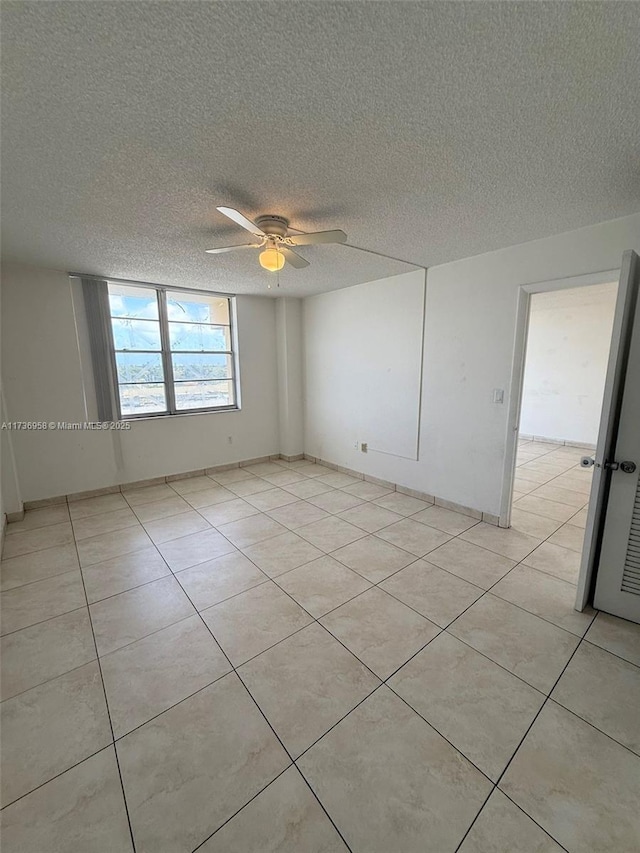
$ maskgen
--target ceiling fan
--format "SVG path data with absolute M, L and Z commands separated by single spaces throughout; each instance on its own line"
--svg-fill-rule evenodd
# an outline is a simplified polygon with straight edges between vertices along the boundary
M 257 241 L 238 245 L 210 249 L 206 252 L 213 254 L 251 248 L 260 249 L 259 261 L 262 267 L 270 271 L 277 271 L 283 268 L 286 260 L 293 268 L 301 269 L 308 266 L 309 262 L 294 251 L 291 247 L 327 243 L 344 243 L 347 239 L 346 233 L 341 230 L 331 230 L 302 234 L 288 235 L 289 223 L 286 218 L 275 215 L 265 215 L 257 217 L 255 223 L 238 211 L 232 208 L 220 206 L 217 210 L 253 234 Z

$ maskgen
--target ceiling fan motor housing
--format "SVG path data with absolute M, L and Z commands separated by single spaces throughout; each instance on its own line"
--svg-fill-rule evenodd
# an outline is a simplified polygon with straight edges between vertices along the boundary
M 287 235 L 289 223 L 287 219 L 283 217 L 275 215 L 263 215 L 256 218 L 255 222 L 262 230 L 265 234 L 283 238 Z

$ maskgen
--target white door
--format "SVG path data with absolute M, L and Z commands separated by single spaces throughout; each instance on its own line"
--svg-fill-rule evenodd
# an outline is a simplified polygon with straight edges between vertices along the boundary
M 588 511 L 576 608 L 582 609 L 593 593 L 594 608 L 640 623 L 640 297 L 640 259 L 634 251 L 624 253 L 623 258 L 597 448 L 595 454 L 594 478 Z

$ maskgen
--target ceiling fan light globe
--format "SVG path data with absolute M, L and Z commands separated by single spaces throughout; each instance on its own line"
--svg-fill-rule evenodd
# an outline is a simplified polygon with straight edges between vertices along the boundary
M 269 271 L 273 272 L 281 270 L 285 264 L 285 259 L 282 253 L 275 248 L 267 248 L 262 251 L 259 256 L 259 261 L 262 267 Z

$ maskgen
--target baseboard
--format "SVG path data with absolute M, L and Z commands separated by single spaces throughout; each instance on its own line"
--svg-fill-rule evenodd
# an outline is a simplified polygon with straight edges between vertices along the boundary
M 576 440 L 555 438 L 544 436 L 540 436 L 524 434 L 519 434 L 519 439 L 527 441 L 533 441 L 561 446 L 575 447 L 579 449 L 596 450 L 596 444 L 574 441 Z
M 168 483 L 197 476 L 210 475 L 234 469 L 281 459 L 289 462 L 302 460 L 306 457 L 302 453 L 294 456 L 287 456 L 283 454 L 272 454 L 259 457 L 255 457 L 233 463 L 228 463 L 201 469 L 196 469 L 174 474 L 108 486 L 96 489 L 24 502 L 24 508 L 21 514 L 12 514 L 8 521 L 20 521 L 24 516 L 24 510 L 33 510 L 65 503 L 71 503 L 93 497 L 122 492 L 130 491 L 150 486 Z
M 63 503 L 69 503 L 103 495 L 130 491 L 154 485 L 174 482 L 178 480 L 224 472 L 229 470 L 281 459 L 288 462 L 304 460 L 322 465 L 328 468 L 418 499 L 427 503 L 455 511 L 495 526 L 499 526 L 499 519 L 497 515 L 470 507 L 414 489 L 369 475 L 305 453 L 292 456 L 275 454 L 207 468 L 172 474 L 160 477 L 114 485 L 97 489 L 31 501 L 24 502 L 24 509 L 20 518 L 10 520 L 21 520 L 24 516 L 24 510 L 32 510 Z
M 423 501 L 429 504 L 452 510 L 495 526 L 499 526 L 499 516 L 470 507 L 399 484 L 377 478 L 360 472 L 305 453 L 304 458 L 310 461 L 341 473 L 345 473 L 362 480 L 374 483 L 406 495 Z

